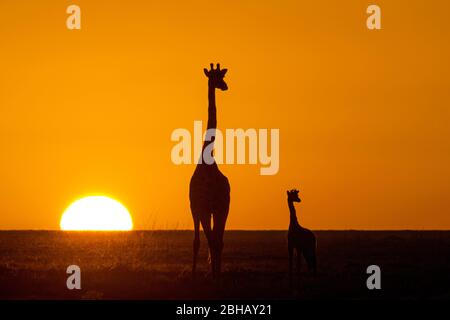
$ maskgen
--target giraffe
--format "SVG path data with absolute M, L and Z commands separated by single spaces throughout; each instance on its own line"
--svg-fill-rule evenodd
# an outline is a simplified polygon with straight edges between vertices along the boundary
M 213 159 L 212 163 L 207 164 L 203 156 L 203 152 L 209 145 L 214 143 L 214 134 L 209 142 L 205 139 L 203 145 L 201 158 L 197 165 L 190 182 L 190 188 L 189 192 L 190 204 L 194 225 L 193 260 L 192 274 L 195 278 L 197 259 L 200 244 L 199 229 L 201 224 L 208 242 L 210 257 L 212 276 L 214 280 L 220 276 L 221 268 L 221 258 L 223 246 L 223 237 L 229 209 L 230 197 L 230 185 L 226 176 L 222 174 L 213 158 L 213 145 L 208 147 L 211 153 L 209 156 Z M 207 129 L 215 132 L 217 125 L 215 95 L 215 90 L 218 89 L 225 91 L 228 87 L 224 80 L 227 69 L 220 69 L 220 63 L 215 70 L 212 63 L 210 70 L 204 69 L 204 73 L 208 79 L 208 120 Z M 211 215 L 213 220 L 213 226 L 211 229 Z
M 294 189 L 287 192 L 287 198 L 290 215 L 290 222 L 288 234 L 289 269 L 289 281 L 291 289 L 293 276 L 292 274 L 293 266 L 293 260 L 294 248 L 297 253 L 297 270 L 298 276 L 300 275 L 301 257 L 303 255 L 306 261 L 309 270 L 316 274 L 316 239 L 314 234 L 311 230 L 301 227 L 297 219 L 296 211 L 294 206 L 294 202 L 302 202 L 298 195 L 299 191 Z

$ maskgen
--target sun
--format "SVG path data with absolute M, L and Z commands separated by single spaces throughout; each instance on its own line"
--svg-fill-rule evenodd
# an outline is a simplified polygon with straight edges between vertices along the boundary
M 121 231 L 132 230 L 133 224 L 131 216 L 128 210 L 119 202 L 111 198 L 104 196 L 89 196 L 80 199 L 71 204 L 64 212 L 60 221 L 60 227 L 62 230 L 85 231 Z

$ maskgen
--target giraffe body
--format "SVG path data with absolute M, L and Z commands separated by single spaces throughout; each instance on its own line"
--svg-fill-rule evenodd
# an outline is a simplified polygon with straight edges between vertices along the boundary
M 190 202 L 191 210 L 195 212 L 208 212 L 209 214 L 220 211 L 227 211 L 228 213 L 230 198 L 230 186 L 227 178 L 219 169 L 216 163 L 211 164 L 213 165 L 203 164 L 198 164 L 190 182 Z

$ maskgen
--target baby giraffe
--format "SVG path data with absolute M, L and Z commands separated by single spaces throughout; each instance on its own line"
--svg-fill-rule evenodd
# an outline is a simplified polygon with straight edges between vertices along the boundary
M 301 200 L 298 195 L 299 191 L 294 189 L 287 192 L 287 197 L 290 214 L 290 222 L 288 234 L 289 267 L 289 282 L 292 289 L 293 254 L 295 249 L 297 253 L 297 269 L 298 277 L 300 274 L 301 256 L 303 255 L 306 261 L 309 270 L 316 274 L 316 239 L 314 233 L 308 229 L 301 227 L 297 220 L 296 211 L 294 206 L 294 202 L 300 202 Z

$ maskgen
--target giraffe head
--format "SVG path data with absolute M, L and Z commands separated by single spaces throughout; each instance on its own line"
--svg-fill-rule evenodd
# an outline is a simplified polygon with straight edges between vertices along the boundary
M 224 80 L 224 77 L 227 71 L 227 69 L 220 69 L 220 64 L 217 64 L 217 68 L 215 69 L 214 70 L 214 65 L 212 63 L 210 64 L 211 68 L 212 69 L 208 70 L 204 67 L 204 72 L 206 76 L 207 76 L 209 80 L 208 84 L 214 88 L 220 89 L 220 90 L 224 91 L 228 89 L 228 87 Z
M 299 190 L 293 189 L 292 190 L 288 190 L 287 193 L 288 201 L 293 202 L 301 202 L 301 200 L 298 194 L 299 194 Z

